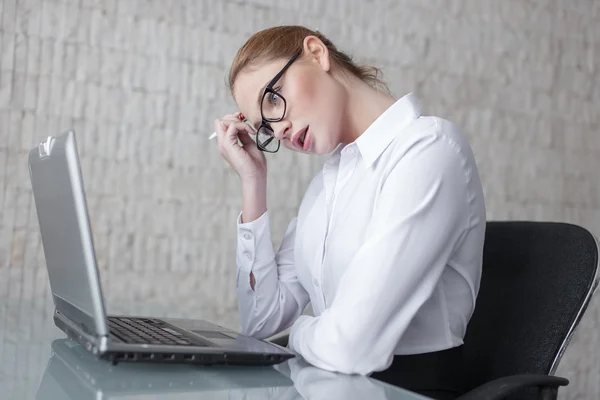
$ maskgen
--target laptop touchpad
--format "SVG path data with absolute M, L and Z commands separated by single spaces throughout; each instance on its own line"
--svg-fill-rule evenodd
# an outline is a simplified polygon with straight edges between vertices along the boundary
M 238 336 L 234 334 L 226 334 L 221 332 L 215 331 L 210 331 L 192 330 L 192 332 L 193 332 L 200 335 L 205 338 L 210 339 L 232 340 L 236 338 Z

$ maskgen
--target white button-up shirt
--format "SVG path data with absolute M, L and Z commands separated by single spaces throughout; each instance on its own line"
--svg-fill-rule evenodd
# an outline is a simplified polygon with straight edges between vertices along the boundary
M 255 221 L 244 223 L 238 218 L 237 289 L 243 333 L 259 338 L 267 338 L 291 326 L 289 347 L 311 364 L 326 370 L 367 375 L 390 367 L 394 354 L 416 354 L 442 350 L 461 345 L 468 322 L 473 312 L 480 282 L 486 215 L 482 187 L 472 151 L 464 134 L 455 126 L 444 119 L 422 115 L 414 94 L 408 94 L 389 107 L 355 142 L 337 148 L 310 184 L 299 208 L 298 216 L 291 221 L 277 253 L 273 249 L 267 212 Z M 315 316 L 301 315 L 310 299 Z M 254 274 L 256 282 L 254 291 L 250 285 L 249 272 Z

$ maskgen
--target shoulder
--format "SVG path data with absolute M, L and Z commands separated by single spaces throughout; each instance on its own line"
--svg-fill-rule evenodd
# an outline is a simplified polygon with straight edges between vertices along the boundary
M 485 208 L 483 191 L 475 158 L 467 137 L 463 131 L 453 123 L 443 118 L 432 116 L 424 116 L 417 119 L 403 130 L 398 132 L 386 152 L 386 158 L 381 157 L 383 163 L 380 167 L 382 187 L 387 184 L 392 186 L 398 183 L 398 177 L 403 177 L 402 182 L 410 182 L 412 186 L 409 190 L 416 191 L 420 187 L 439 184 L 443 188 L 449 205 L 451 197 L 455 199 L 455 203 L 459 208 L 465 205 L 471 221 L 479 221 L 485 219 Z
M 396 132 L 394 139 L 380 161 L 385 165 L 385 169 L 389 170 L 399 164 L 405 164 L 418 161 L 424 161 L 433 167 L 437 166 L 441 169 L 454 167 L 465 170 L 475 167 L 475 162 L 472 150 L 467 137 L 461 129 L 453 123 L 445 119 L 434 116 L 421 116 L 413 121 L 410 125 Z
M 397 132 L 393 142 L 395 151 L 408 150 L 419 143 L 429 141 L 454 144 L 460 151 L 470 150 L 468 140 L 462 130 L 452 122 L 440 117 L 432 116 L 421 116 L 405 128 Z

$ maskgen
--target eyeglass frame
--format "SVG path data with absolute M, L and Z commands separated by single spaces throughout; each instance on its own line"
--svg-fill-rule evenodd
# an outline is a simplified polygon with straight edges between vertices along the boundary
M 272 136 L 271 140 L 277 140 L 274 135 L 274 131 L 268 122 L 277 122 L 283 119 L 287 110 L 287 102 L 283 96 L 272 88 L 295 60 L 302 54 L 303 50 L 301 49 L 294 54 L 294 55 L 266 86 L 260 101 L 261 124 L 256 131 L 257 137 L 256 144 L 259 149 L 264 152 L 274 153 L 278 151 L 280 147 L 280 142 L 279 142 L 276 150 L 272 151 L 265 149 L 267 148 L 258 142 L 258 133 L 263 127 L 272 132 Z M 278 96 L 283 100 L 284 106 L 284 110 L 282 116 L 279 118 L 265 118 L 263 112 L 263 102 L 265 97 L 268 93 L 272 93 Z M 269 141 L 267 145 L 271 142 Z

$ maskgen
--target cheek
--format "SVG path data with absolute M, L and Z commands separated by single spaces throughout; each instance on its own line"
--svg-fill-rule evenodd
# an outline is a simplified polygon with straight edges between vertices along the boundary
M 294 103 L 289 105 L 293 122 L 297 122 L 303 124 L 309 124 L 319 131 L 319 136 L 335 130 L 335 126 L 339 121 L 339 117 L 341 101 L 339 90 L 334 80 L 325 75 L 319 73 L 313 74 L 307 73 L 298 75 L 293 84 L 290 103 Z
M 320 154 L 327 154 L 334 150 L 340 141 L 340 132 L 344 107 L 344 92 L 338 83 L 332 78 L 325 74 L 304 73 L 296 76 L 293 82 L 289 87 L 289 115 L 293 124 L 310 125 L 314 138 L 313 152 Z
M 314 111 L 314 104 L 318 99 L 318 83 L 314 76 L 307 74 L 299 74 L 292 84 L 292 96 L 291 96 L 293 103 L 291 106 L 294 110 L 294 116 L 298 119 L 302 120 L 308 118 L 310 118 Z

